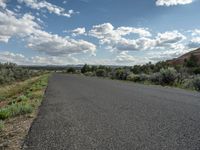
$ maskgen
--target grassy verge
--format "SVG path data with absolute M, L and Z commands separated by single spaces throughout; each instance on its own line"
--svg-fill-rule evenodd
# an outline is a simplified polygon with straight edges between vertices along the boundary
M 17 82 L 11 85 L 7 85 L 7 86 L 0 87 L 0 101 L 2 101 L 6 100 L 11 97 L 17 95 L 17 94 L 22 92 L 26 89 L 28 88 L 40 78 L 41 76 L 37 77 L 34 77 L 30 79 L 26 80 L 22 82 Z
M 41 103 L 45 89 L 46 89 L 48 82 L 49 74 L 46 74 L 41 76 L 32 78 L 28 80 L 4 87 L 0 88 L 0 93 L 1 97 L 0 104 L 0 143 L 5 143 L 7 144 L 0 145 L 0 149 L 16 149 L 20 149 L 20 144 L 19 140 L 21 141 L 25 136 L 26 135 L 31 123 L 36 116 L 38 107 Z M 15 135 L 12 135 L 13 131 Z M 11 133 L 12 136 L 10 136 Z M 17 148 L 16 147 L 17 144 Z

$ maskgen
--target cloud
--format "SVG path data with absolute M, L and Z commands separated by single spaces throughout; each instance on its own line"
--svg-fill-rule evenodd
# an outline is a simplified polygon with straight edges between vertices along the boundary
M 128 52 L 124 51 L 125 52 L 121 52 L 116 58 L 115 61 L 118 63 L 131 63 L 136 61 L 136 60 L 133 56 L 128 54 Z
M 39 10 L 42 9 L 46 9 L 49 13 L 53 13 L 59 16 L 71 17 L 73 14 L 78 13 L 73 11 L 75 10 L 69 10 L 67 13 L 65 9 L 56 5 L 50 3 L 44 0 L 43 1 L 33 0 L 18 0 L 19 3 L 25 3 L 26 5 L 27 6 L 33 9 Z
M 173 31 L 161 33 L 158 33 L 157 38 L 156 36 L 157 45 L 160 46 L 168 44 L 171 44 L 179 42 L 187 38 L 182 34 L 175 30 Z
M 37 31 L 32 35 L 29 37 L 27 46 L 32 49 L 35 50 L 42 52 L 43 52 L 49 55 L 56 56 L 68 54 L 86 53 L 87 52 L 93 55 L 95 55 L 96 50 L 96 46 L 93 44 L 89 42 L 82 40 L 76 40 L 69 38 L 64 38 L 57 35 L 47 33 L 47 32 L 38 30 L 40 31 Z
M 3 63 L 10 62 L 15 63 L 19 65 L 60 65 L 75 64 L 77 63 L 78 65 L 78 60 L 70 55 L 62 57 L 48 56 L 39 56 L 27 57 L 22 54 L 18 53 L 14 53 L 7 51 L 4 51 L 0 52 L 0 62 L 5 62 Z
M 15 36 L 19 36 L 24 37 L 33 33 L 34 33 L 35 30 L 39 30 L 40 28 L 40 26 L 34 21 L 35 17 L 29 14 L 26 14 L 20 18 L 16 18 L 15 14 L 12 11 L 6 10 L 4 12 L 0 12 L 0 41 L 3 42 L 8 42 L 11 37 Z
M 0 61 L 5 63 L 8 62 L 17 62 L 15 63 L 25 64 L 27 62 L 27 58 L 25 58 L 25 56 L 21 54 L 17 54 L 7 51 L 2 51 L 4 52 L 0 52 Z
M 149 38 L 149 40 L 145 37 L 150 37 L 151 35 L 151 33 L 147 30 L 149 29 L 143 28 L 125 27 L 119 27 L 115 29 L 113 25 L 110 23 L 106 23 L 94 26 L 93 27 L 89 32 L 89 35 L 94 37 L 100 40 L 100 44 L 102 45 L 106 45 L 112 49 L 113 50 L 127 51 L 138 50 L 142 48 L 146 48 L 144 44 L 140 42 L 146 42 L 147 45 L 150 40 Z M 131 39 L 127 39 L 126 36 L 131 34 L 134 34 L 139 36 L 139 39 L 137 40 Z M 141 46 L 144 45 L 144 47 Z
M 6 8 L 6 0 L 0 0 L 0 7 L 5 8 Z
M 186 39 L 186 37 L 182 34 L 175 30 L 162 33 L 158 33 L 156 37 L 152 38 L 152 36 L 148 29 L 144 28 L 124 27 L 119 27 L 115 29 L 113 25 L 110 23 L 105 23 L 99 25 L 93 26 L 93 28 L 89 31 L 89 35 L 99 39 L 99 41 L 100 45 L 104 45 L 107 47 L 112 51 L 120 51 L 118 52 L 125 51 L 136 51 L 145 50 L 150 49 L 148 50 L 159 48 L 164 48 L 169 47 L 174 44 L 182 41 Z M 130 34 L 135 34 L 139 36 L 137 37 L 133 37 L 129 38 L 126 36 Z
M 188 46 L 183 44 L 184 43 L 175 43 L 171 45 L 166 49 L 162 50 L 156 50 L 148 51 L 146 56 L 151 60 L 149 61 L 155 62 L 160 61 L 167 60 L 178 57 L 194 49 L 188 48 Z
M 41 56 L 37 56 L 31 57 L 29 63 L 32 65 L 63 65 L 74 64 L 78 64 L 78 60 L 76 58 L 72 57 L 69 55 L 64 57 L 59 57 L 45 56 L 47 57 Z
M 18 18 L 16 17 L 15 13 L 6 9 L 5 11 L 0 11 L 0 42 L 8 42 L 10 38 L 14 37 L 18 37 L 22 39 L 24 39 L 27 44 L 27 47 L 53 56 L 73 54 L 81 53 L 85 53 L 87 52 L 93 55 L 95 55 L 96 47 L 95 45 L 89 42 L 82 40 L 76 40 L 69 38 L 62 37 L 58 35 L 49 33 L 45 31 L 43 31 L 41 26 L 36 22 L 37 18 L 29 14 L 24 14 L 22 17 Z
M 184 5 L 189 4 L 195 1 L 193 0 L 156 0 L 156 5 L 159 6 L 169 6 L 180 5 Z
M 191 31 L 188 31 L 192 33 L 192 36 L 195 36 L 200 35 L 200 29 L 195 29 Z
M 115 40 L 119 40 L 124 36 L 131 34 L 135 34 L 140 36 L 141 37 L 146 37 L 151 36 L 151 33 L 147 30 L 149 29 L 144 28 L 140 28 L 126 27 L 121 27 L 114 29 L 114 26 L 110 23 L 106 23 L 102 24 L 93 26 L 92 30 L 89 31 L 89 35 L 97 38 L 102 40 L 102 43 L 108 43 Z
M 82 28 L 77 28 L 71 31 L 72 35 L 73 36 L 84 35 L 86 33 L 86 29 L 84 27 Z
M 147 63 L 151 61 L 150 59 L 144 56 L 138 56 L 140 57 L 133 56 L 129 54 L 127 53 L 129 52 L 124 51 L 122 52 L 118 55 L 116 57 L 114 60 L 114 61 L 116 64 L 117 65 L 130 65 L 143 64 Z
M 188 43 L 188 47 L 191 48 L 199 48 L 200 46 L 200 37 L 194 37 L 196 38 L 192 38 L 190 42 Z

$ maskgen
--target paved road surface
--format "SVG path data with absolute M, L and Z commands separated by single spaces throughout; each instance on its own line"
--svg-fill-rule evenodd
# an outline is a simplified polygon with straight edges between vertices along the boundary
M 146 86 L 127 82 L 104 79 L 84 77 L 73 75 L 62 75 L 56 74 L 50 79 L 45 98 L 40 109 L 39 116 L 34 122 L 25 142 L 24 149 L 31 150 L 200 150 L 200 95 L 199 93 L 170 88 L 165 88 L 154 86 Z

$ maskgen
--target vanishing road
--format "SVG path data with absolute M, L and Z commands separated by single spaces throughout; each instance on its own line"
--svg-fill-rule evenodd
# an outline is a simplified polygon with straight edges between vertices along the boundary
M 192 92 L 171 88 L 164 88 L 157 86 L 149 86 L 126 82 L 103 79 L 92 77 L 86 77 L 75 75 L 68 75 L 54 74 L 50 79 L 45 98 L 41 107 L 37 118 L 34 122 L 25 141 L 23 149 L 30 150 L 200 150 L 200 94 L 196 92 Z

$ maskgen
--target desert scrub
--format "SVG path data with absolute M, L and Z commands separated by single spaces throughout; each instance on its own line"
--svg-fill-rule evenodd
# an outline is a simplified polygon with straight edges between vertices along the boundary
M 0 119 L 3 120 L 7 119 L 8 118 L 14 117 L 18 115 L 23 115 L 29 113 L 31 113 L 33 110 L 33 108 L 31 104 L 25 103 L 15 103 L 17 104 L 12 104 L 0 109 Z

